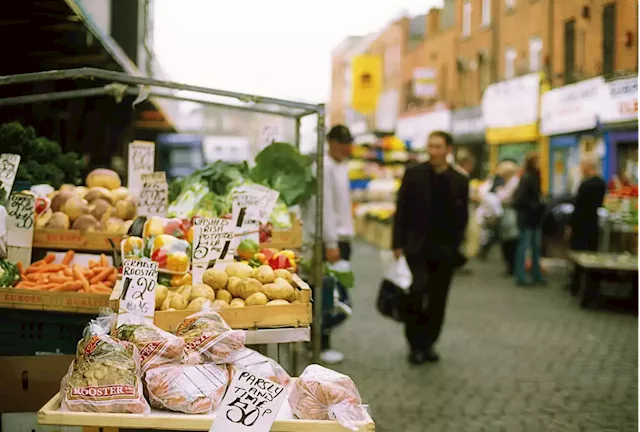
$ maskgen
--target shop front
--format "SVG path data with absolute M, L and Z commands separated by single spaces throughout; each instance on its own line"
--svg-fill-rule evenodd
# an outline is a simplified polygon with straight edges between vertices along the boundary
M 637 76 L 629 78 L 614 80 L 606 83 L 605 99 L 600 116 L 600 120 L 603 129 L 607 155 L 607 159 L 604 174 L 608 180 L 624 171 L 637 185 L 638 167 L 638 95 Z
M 416 151 L 422 151 L 426 149 L 427 139 L 430 133 L 437 130 L 441 130 L 447 132 L 451 132 L 451 123 L 452 115 L 450 110 L 443 108 L 425 113 L 402 117 L 398 119 L 396 131 L 396 135 L 407 144 L 408 149 Z
M 544 93 L 541 98 L 541 110 L 540 129 L 541 135 L 549 137 L 549 159 L 541 162 L 549 167 L 549 194 L 555 196 L 559 196 L 575 192 L 580 183 L 579 163 L 581 155 L 590 152 L 596 152 L 603 162 L 603 170 L 606 164 L 606 152 L 602 136 L 598 128 L 598 112 L 603 103 L 603 95 L 606 88 L 603 76 L 551 90 Z
M 522 164 L 527 154 L 532 151 L 540 151 L 541 160 L 546 160 L 548 149 L 544 142 L 541 146 L 538 125 L 541 88 L 541 74 L 534 73 L 491 84 L 485 91 L 482 101 L 482 113 L 486 130 L 486 140 L 489 151 L 489 170 L 493 171 L 499 161 L 508 158 Z M 543 180 L 543 188 L 547 191 L 548 173 L 547 165 L 542 163 L 541 168 Z
M 486 149 L 485 130 L 481 106 L 457 109 L 452 114 L 452 133 L 455 145 L 456 159 L 458 159 L 459 153 L 465 151 L 473 155 L 476 161 L 476 165 L 471 175 L 472 178 L 481 178 L 485 176 L 489 170 L 487 153 Z

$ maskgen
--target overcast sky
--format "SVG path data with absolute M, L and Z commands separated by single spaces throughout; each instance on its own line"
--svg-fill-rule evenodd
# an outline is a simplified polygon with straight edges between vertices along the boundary
M 331 52 L 345 37 L 379 31 L 389 22 L 405 11 L 412 15 L 425 13 L 431 6 L 441 6 L 442 0 L 381 0 L 377 2 L 369 0 L 238 0 L 234 2 L 214 0 L 155 0 L 155 49 L 163 68 L 173 80 L 222 89 L 309 102 L 326 102 L 329 93 Z

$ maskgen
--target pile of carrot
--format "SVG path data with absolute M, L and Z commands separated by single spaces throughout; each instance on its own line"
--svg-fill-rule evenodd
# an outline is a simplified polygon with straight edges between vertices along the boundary
M 74 250 L 68 250 L 60 264 L 55 263 L 55 255 L 50 253 L 41 260 L 33 263 L 25 269 L 18 263 L 21 280 L 15 287 L 19 289 L 58 292 L 74 292 L 96 294 L 110 294 L 117 279 L 117 269 L 109 264 L 107 258 L 104 254 L 100 255 L 99 260 L 90 260 L 88 268 L 72 263 L 75 254 Z

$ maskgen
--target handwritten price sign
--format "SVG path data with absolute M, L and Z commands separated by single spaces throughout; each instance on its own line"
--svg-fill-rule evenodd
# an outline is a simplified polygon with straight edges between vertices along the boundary
M 11 192 L 21 159 L 21 156 L 17 154 L 3 153 L 0 156 L 0 201 L 2 201 L 8 197 Z
M 158 268 L 158 263 L 147 259 L 139 260 L 124 259 L 123 271 L 122 290 L 120 296 L 118 318 L 117 325 L 128 324 L 141 324 L 141 316 L 143 323 L 153 323 L 153 319 L 155 307 L 155 291 L 157 282 Z
M 138 211 L 139 215 L 150 217 L 155 216 L 165 217 L 168 205 L 168 185 L 166 181 L 166 176 L 164 172 L 156 172 L 149 174 L 142 174 L 141 178 L 142 184 L 142 188 L 139 199 Z
M 243 369 L 238 369 L 228 388 L 224 398 L 216 412 L 216 418 L 209 432 L 235 432 L 240 431 L 263 432 L 269 431 L 280 409 L 286 398 L 285 387 L 266 379 L 261 378 Z
M 234 236 L 234 225 L 232 220 L 219 218 L 201 218 L 194 221 L 194 246 L 192 256 L 194 262 L 210 261 L 220 259 L 225 260 L 230 251 L 230 246 Z
M 139 196 L 142 188 L 142 175 L 153 173 L 154 169 L 155 155 L 155 144 L 151 142 L 135 141 L 129 144 L 128 153 L 128 187 L 133 196 Z
M 20 262 L 24 265 L 29 265 L 31 261 L 31 257 L 35 216 L 35 196 L 24 193 L 13 193 L 9 198 L 7 209 L 8 218 L 7 219 L 7 252 L 9 260 L 15 262 Z
M 278 200 L 279 193 L 267 187 L 259 185 L 253 185 L 246 187 L 233 189 L 231 194 L 232 198 L 232 214 L 239 213 L 240 209 L 245 209 L 243 221 L 245 222 L 263 224 L 267 222 Z

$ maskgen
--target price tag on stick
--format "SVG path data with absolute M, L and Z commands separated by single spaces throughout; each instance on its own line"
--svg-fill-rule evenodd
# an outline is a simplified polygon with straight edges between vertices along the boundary
M 142 187 L 139 198 L 138 215 L 150 217 L 155 216 L 165 217 L 168 205 L 168 185 L 166 180 L 166 176 L 164 172 L 153 172 L 155 173 L 141 175 Z
M 135 141 L 130 143 L 128 149 L 128 171 L 127 175 L 128 179 L 128 188 L 131 195 L 137 198 L 142 190 L 142 175 L 153 173 L 154 169 L 155 155 L 155 143 L 143 141 Z
M 155 291 L 157 282 L 158 270 L 158 263 L 147 259 L 137 260 L 125 259 L 123 267 L 122 288 L 121 294 L 119 300 L 119 307 L 117 325 L 128 324 L 141 324 L 140 318 L 143 317 L 143 323 L 152 324 L 154 315 L 155 305 Z
M 0 156 L 0 201 L 4 200 L 10 195 L 20 162 L 21 156 L 17 154 L 3 153 Z
M 257 376 L 243 369 L 238 368 L 234 377 L 228 387 L 226 394 L 217 410 L 214 422 L 209 432 L 268 432 L 273 424 L 280 409 L 286 398 L 285 387 L 266 379 Z
M 8 259 L 13 262 L 21 262 L 26 268 L 31 262 L 31 258 L 35 217 L 35 198 L 33 195 L 24 193 L 13 193 L 9 198 L 7 209 L 7 233 Z

